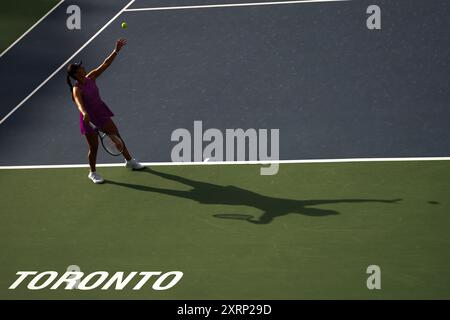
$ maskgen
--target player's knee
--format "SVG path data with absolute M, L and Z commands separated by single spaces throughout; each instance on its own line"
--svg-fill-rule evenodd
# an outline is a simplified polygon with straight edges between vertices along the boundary
M 98 147 L 98 145 L 94 145 L 96 146 L 90 146 L 88 153 L 89 156 L 94 155 L 98 154 L 97 153 Z

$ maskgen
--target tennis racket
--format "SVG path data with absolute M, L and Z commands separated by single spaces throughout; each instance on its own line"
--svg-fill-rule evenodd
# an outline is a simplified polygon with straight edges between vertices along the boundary
M 108 134 L 104 132 L 97 127 L 91 122 L 89 122 L 89 124 L 97 133 L 100 138 L 101 142 L 102 145 L 105 151 L 111 155 L 116 156 L 117 156 L 121 155 L 125 148 L 125 144 L 123 140 L 118 136 L 114 134 Z

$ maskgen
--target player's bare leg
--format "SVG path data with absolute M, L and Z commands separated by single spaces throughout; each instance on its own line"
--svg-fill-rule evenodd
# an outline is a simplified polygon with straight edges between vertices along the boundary
M 126 161 L 126 167 L 131 169 L 134 170 L 140 170 L 145 168 L 145 167 L 134 159 L 129 152 L 126 146 L 126 144 L 122 153 Z M 123 139 L 120 135 L 119 130 L 111 118 L 103 127 L 102 129 L 105 133 L 110 134 L 114 134 L 118 136 L 123 140 Z
M 86 133 L 85 136 L 89 146 L 88 159 L 89 160 L 90 172 L 88 176 L 93 182 L 97 184 L 102 183 L 104 182 L 103 178 L 97 173 L 96 172 L 96 162 L 98 147 L 98 137 L 97 133 Z
M 89 148 L 88 155 L 89 165 L 92 173 L 96 171 L 96 160 L 98 148 L 98 135 L 95 133 L 86 133 L 85 136 L 88 143 Z
M 103 126 L 102 130 L 107 134 L 114 134 L 118 136 L 123 140 L 123 139 L 120 135 L 119 131 L 112 119 L 111 119 Z M 126 144 L 122 153 L 124 157 L 127 161 L 130 161 L 132 158 L 126 146 Z

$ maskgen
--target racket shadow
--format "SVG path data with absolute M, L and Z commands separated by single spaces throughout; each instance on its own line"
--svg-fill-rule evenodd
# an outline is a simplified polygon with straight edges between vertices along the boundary
M 280 198 L 262 195 L 252 191 L 231 185 L 227 186 L 218 185 L 208 182 L 199 181 L 147 168 L 140 172 L 154 175 L 169 180 L 192 187 L 190 190 L 181 190 L 161 188 L 155 187 L 108 180 L 107 183 L 140 191 L 163 194 L 188 199 L 203 204 L 242 206 L 252 207 L 260 210 L 262 214 L 258 217 L 247 214 L 218 214 L 212 215 L 216 218 L 223 219 L 233 219 L 255 224 L 266 224 L 271 223 L 274 219 L 291 213 L 314 217 L 322 217 L 336 215 L 340 213 L 335 210 L 313 207 L 318 205 L 348 203 L 383 203 L 392 204 L 400 201 L 403 199 L 394 199 L 390 200 L 378 199 L 332 199 L 310 200 L 300 200 Z

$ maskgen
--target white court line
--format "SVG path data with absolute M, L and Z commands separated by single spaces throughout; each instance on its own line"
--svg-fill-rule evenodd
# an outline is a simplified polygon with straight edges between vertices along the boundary
M 62 3 L 65 1 L 63 0 L 62 0 L 49 11 L 40 19 L 31 27 L 14 42 L 0 54 L 0 58 L 22 39 L 23 38 L 33 29 L 41 22 L 51 13 Z
M 0 121 L 0 126 L 4 122 L 18 109 L 27 101 L 43 86 L 64 67 L 81 51 L 91 42 L 106 28 L 126 9 L 136 0 L 132 0 L 123 8 L 110 20 L 93 36 L 81 47 L 71 56 L 58 68 L 46 79 L 39 85 L 25 98 L 13 109 L 2 119 Z
M 337 159 L 316 159 L 294 160 L 282 160 L 264 161 L 260 160 L 256 161 L 228 161 L 206 162 L 142 162 L 143 165 L 148 166 L 171 166 L 208 165 L 243 165 L 247 164 L 254 165 L 256 164 L 261 165 L 265 165 L 277 163 L 278 164 L 304 164 L 327 163 L 350 163 L 373 162 L 402 162 L 425 161 L 450 161 L 450 157 L 406 157 L 402 158 L 359 158 Z M 65 165 L 39 165 L 17 166 L 0 166 L 0 170 L 34 169 L 61 169 L 68 168 L 88 168 L 89 164 L 69 164 Z M 97 167 L 123 167 L 125 163 L 108 163 L 106 164 L 97 164 Z
M 334 2 L 353 1 L 351 0 L 299 0 L 297 1 L 289 1 L 267 2 L 244 3 L 226 4 L 206 5 L 184 6 L 163 7 L 145 8 L 135 8 L 124 10 L 127 12 L 152 11 L 174 10 L 193 9 L 212 8 L 235 7 L 260 6 L 276 5 L 291 4 L 296 4 L 317 3 Z

